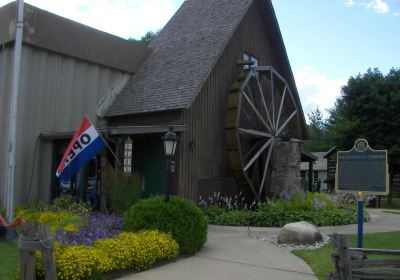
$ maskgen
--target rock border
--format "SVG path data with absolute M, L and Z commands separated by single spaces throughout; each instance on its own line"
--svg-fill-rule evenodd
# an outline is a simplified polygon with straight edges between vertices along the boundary
M 265 242 L 269 242 L 281 248 L 285 249 L 289 251 L 296 250 L 313 250 L 318 249 L 325 245 L 329 243 L 330 237 L 327 235 L 322 234 L 322 236 L 323 240 L 321 242 L 317 242 L 313 244 L 306 245 L 288 244 L 279 244 L 277 240 L 277 235 L 275 235 L 268 237 L 258 237 L 258 239 Z

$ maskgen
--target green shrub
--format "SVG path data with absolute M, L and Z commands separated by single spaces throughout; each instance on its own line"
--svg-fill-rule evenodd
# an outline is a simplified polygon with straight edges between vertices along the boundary
M 260 205 L 258 211 L 252 211 L 238 210 L 228 211 L 224 208 L 217 209 L 208 207 L 203 209 L 211 224 L 241 226 L 245 225 L 249 226 L 280 227 L 288 223 L 303 221 L 311 222 L 318 226 L 330 226 L 357 223 L 357 213 L 355 205 L 344 204 L 339 199 L 333 199 L 328 195 L 320 193 L 307 193 L 300 192 L 293 195 L 286 193 L 282 195 L 282 199 L 277 199 L 265 202 Z M 365 210 L 364 214 L 365 220 L 369 220 L 369 215 Z
M 357 223 L 357 213 L 355 208 L 349 209 L 342 209 L 338 208 L 334 209 L 326 209 L 307 211 L 309 210 L 286 210 L 279 208 L 274 208 L 267 211 L 247 211 L 243 210 L 223 211 L 220 215 L 208 216 L 209 223 L 219 225 L 242 226 L 276 227 L 281 227 L 288 223 L 303 221 L 311 222 L 318 226 L 333 226 Z M 367 221 L 370 219 L 368 213 L 364 211 L 364 220 Z
M 158 196 L 140 201 L 131 207 L 125 214 L 123 225 L 123 229 L 127 231 L 138 231 L 148 229 L 156 229 L 167 233 L 171 233 L 173 238 L 178 242 L 180 249 L 182 253 L 192 254 L 201 249 L 207 239 L 207 220 L 202 211 L 191 202 L 178 197 L 171 197 L 170 201 L 166 203 L 164 196 Z
M 225 209 L 218 206 L 211 206 L 203 208 L 202 209 L 203 211 L 207 217 L 209 221 L 209 223 L 221 215 L 225 212 Z
M 302 210 L 306 211 L 317 210 L 323 208 L 332 209 L 339 206 L 339 203 L 332 200 L 328 195 L 321 193 L 308 193 L 307 195 L 303 192 L 299 192 L 294 195 L 288 199 L 277 199 L 272 201 L 268 201 L 260 205 L 259 208 L 262 211 L 269 211 L 273 208 L 283 210 Z
M 110 168 L 104 172 L 103 179 L 103 186 L 106 191 L 108 203 L 112 211 L 118 214 L 122 214 L 130 208 L 134 204 L 140 199 L 141 191 L 141 181 L 140 176 L 134 173 L 130 174 L 123 173 Z

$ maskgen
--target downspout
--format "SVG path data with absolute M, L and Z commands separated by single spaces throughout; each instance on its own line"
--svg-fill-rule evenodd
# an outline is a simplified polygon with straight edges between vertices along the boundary
M 4 81 L 4 65 L 5 49 L 5 45 L 4 42 L 1 46 L 1 50 L 0 67 L 0 97 L 1 97 L 3 93 Z
M 5 53 L 5 46 L 4 42 L 1 46 L 0 68 L 0 101 L 2 97 L 4 90 L 4 80 L 5 82 L 4 73 L 4 67 L 5 61 L 4 63 Z M 1 192 L 2 197 L 0 202 L 1 204 L 6 202 L 6 189 L 3 189 Z M 6 183 L 5 181 L 7 172 L 6 171 L 3 178 L 0 178 L 0 186 L 3 182 Z M 6 117 L 5 115 L 4 118 Z
M 17 137 L 18 97 L 19 93 L 20 73 L 21 64 L 22 46 L 23 22 L 23 16 L 24 0 L 17 0 L 18 2 L 17 16 L 15 40 L 13 63 L 12 91 L 11 94 L 11 105 L 9 123 L 8 146 L 9 144 L 8 155 L 8 165 L 7 188 L 7 218 L 9 222 L 12 222 L 14 215 L 14 204 L 15 182 L 16 156 Z

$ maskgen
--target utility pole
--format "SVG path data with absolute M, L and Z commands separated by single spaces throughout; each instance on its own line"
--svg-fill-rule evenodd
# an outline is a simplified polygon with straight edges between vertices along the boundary
M 22 49 L 23 20 L 24 0 L 17 0 L 17 16 L 15 36 L 15 42 L 13 64 L 12 90 L 11 95 L 11 103 L 9 123 L 8 144 L 8 156 L 7 189 L 7 218 L 9 222 L 12 222 L 14 215 L 14 203 L 15 181 L 16 158 L 17 136 L 18 99 L 19 91 L 20 73 Z

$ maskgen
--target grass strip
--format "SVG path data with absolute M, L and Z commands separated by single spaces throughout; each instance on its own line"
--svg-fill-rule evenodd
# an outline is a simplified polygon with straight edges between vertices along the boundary
M 16 279 L 16 272 L 17 266 L 19 259 L 19 253 L 17 247 L 15 243 L 3 241 L 0 240 L 0 258 L 1 262 L 0 269 L 0 275 L 2 280 L 12 280 Z
M 298 250 L 292 251 L 293 254 L 299 257 L 308 263 L 318 278 L 319 279 L 325 279 L 329 272 L 334 272 L 334 265 L 331 258 L 331 254 L 333 249 L 331 241 L 328 244 L 318 249 L 314 250 Z M 400 232 L 389 232 L 387 233 L 377 233 L 365 234 L 363 238 L 363 248 L 382 249 L 400 249 Z M 357 235 L 349 235 L 349 239 L 350 247 L 357 247 Z M 368 258 L 371 259 L 380 259 L 385 257 L 383 256 L 369 255 Z M 389 258 L 393 258 L 393 256 L 388 256 Z

